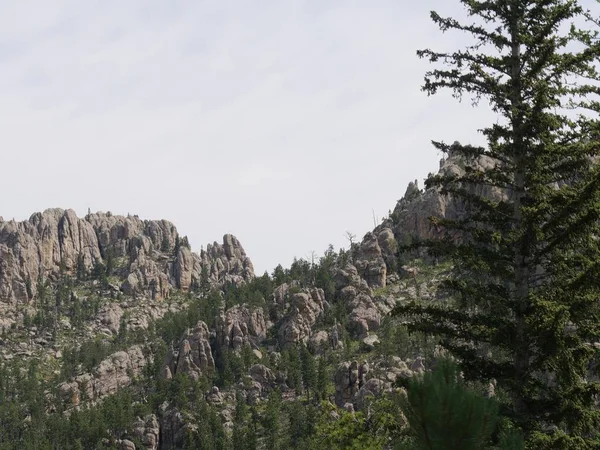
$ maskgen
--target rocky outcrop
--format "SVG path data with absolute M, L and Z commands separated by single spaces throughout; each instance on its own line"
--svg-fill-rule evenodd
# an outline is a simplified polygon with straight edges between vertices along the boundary
M 138 252 L 137 256 L 130 266 L 129 270 L 129 274 L 121 287 L 124 293 L 131 296 L 147 296 L 155 300 L 159 300 L 168 298 L 170 289 L 169 279 L 167 274 L 168 270 L 161 270 L 158 263 L 146 256 L 144 252 Z
M 334 277 L 335 283 L 338 290 L 342 289 L 347 286 L 351 286 L 357 289 L 365 291 L 369 291 L 369 286 L 365 280 L 360 276 L 356 267 L 352 264 L 348 264 L 344 267 L 336 270 Z
M 394 383 L 400 378 L 408 378 L 413 376 L 415 372 L 408 368 L 408 363 L 397 357 L 392 357 L 375 361 L 370 363 L 365 362 L 349 361 L 341 363 L 337 368 L 334 379 L 335 387 L 335 403 L 340 407 L 347 407 L 351 405 L 354 410 L 363 410 L 371 397 L 380 397 L 383 393 L 393 391 Z
M 57 278 L 62 262 L 65 270 L 74 270 L 78 260 L 89 270 L 101 257 L 100 249 L 95 231 L 91 223 L 78 219 L 72 210 L 50 209 L 40 213 L 33 214 L 29 220 L 21 222 L 11 221 L 0 222 L 0 301 L 10 303 L 29 300 L 30 295 L 36 295 L 37 280 L 41 278 Z
M 170 349 L 166 357 L 163 368 L 163 375 L 166 379 L 170 379 L 179 372 L 187 374 L 190 378 L 197 380 L 203 375 L 208 375 L 214 371 L 215 365 L 209 341 L 210 335 L 207 325 L 203 322 L 199 321 L 195 328 L 187 332 L 179 344 L 178 349 Z
M 359 275 L 366 281 L 369 287 L 384 287 L 386 283 L 387 268 L 382 253 L 377 234 L 370 232 L 365 235 L 359 247 L 354 263 Z
M 199 254 L 192 253 L 190 249 L 184 246 L 180 246 L 174 266 L 175 284 L 183 290 L 188 290 L 194 283 L 199 284 L 206 283 L 216 286 L 222 286 L 228 284 L 240 285 L 254 278 L 254 268 L 238 239 L 234 235 L 226 234 L 223 238 L 223 244 L 214 243 L 207 246 L 206 250 L 202 250 Z
M 465 207 L 464 202 L 441 194 L 439 189 L 431 188 L 424 191 L 419 190 L 417 179 L 409 184 L 403 198 L 399 200 L 392 214 L 392 220 L 387 221 L 375 230 L 385 227 L 389 227 L 393 229 L 396 239 L 402 244 L 410 243 L 415 237 L 420 239 L 437 238 L 442 236 L 442 228 L 432 224 L 429 218 L 434 217 L 453 219 L 464 217 L 465 213 Z M 439 175 L 463 176 L 466 172 L 466 168 L 469 167 L 476 171 L 486 171 L 491 169 L 495 163 L 491 158 L 483 156 L 466 161 L 464 157 L 450 149 L 447 158 L 440 161 Z M 507 193 L 499 188 L 485 185 L 472 185 L 467 188 L 475 194 L 498 200 L 506 198 Z
M 289 311 L 283 319 L 279 331 L 279 340 L 281 345 L 285 345 L 291 343 L 306 342 L 312 333 L 312 328 L 315 324 L 319 316 L 324 312 L 327 305 L 325 300 L 324 291 L 319 288 L 307 288 L 301 292 L 297 292 L 290 295 L 291 306 Z
M 381 313 L 372 299 L 367 293 L 358 290 L 352 286 L 348 286 L 341 290 L 341 298 L 344 302 L 349 313 L 349 326 L 353 334 L 362 337 L 366 336 L 369 331 L 373 331 L 378 329 L 381 323 Z
M 143 220 L 136 216 L 121 216 L 104 213 L 89 214 L 79 219 L 73 210 L 49 209 L 41 213 L 35 213 L 26 222 L 0 221 L 0 311 L 13 309 L 17 302 L 27 302 L 37 295 L 38 280 L 56 280 L 62 271 L 72 275 L 85 272 L 90 273 L 98 263 L 106 263 L 110 258 L 113 268 L 113 274 L 124 280 L 120 287 L 128 295 L 149 297 L 159 300 L 168 297 L 170 289 L 174 287 L 189 289 L 194 282 L 199 283 L 203 280 L 211 285 L 222 285 L 226 283 L 242 284 L 254 277 L 253 266 L 238 240 L 230 234 L 224 236 L 222 245 L 214 243 L 198 254 L 192 253 L 188 246 L 181 244 L 177 230 L 173 224 L 165 220 Z
M 101 326 L 111 334 L 117 334 L 119 331 L 121 323 L 124 313 L 123 309 L 116 303 L 111 303 L 102 307 L 98 313 L 97 318 Z
M 245 305 L 236 305 L 220 314 L 217 324 L 217 343 L 222 348 L 237 350 L 241 349 L 245 345 L 249 345 L 255 349 L 262 340 L 266 339 L 267 325 L 262 308 L 257 308 L 251 309 Z
M 148 362 L 143 353 L 141 347 L 136 345 L 131 347 L 126 351 L 118 351 L 102 361 L 92 372 L 81 375 L 69 382 L 62 383 L 59 387 L 59 392 L 63 400 L 67 405 L 76 406 L 82 402 L 87 400 L 92 401 L 100 399 L 108 395 L 114 394 L 120 389 L 127 387 L 132 383 L 133 379 L 139 376 L 143 368 Z
M 143 418 L 138 418 L 133 424 L 132 435 L 140 440 L 147 450 L 158 450 L 160 430 L 159 423 L 155 415 L 151 414 L 142 419 Z
M 125 351 L 121 351 L 102 361 L 93 373 L 94 380 L 93 387 L 93 398 L 99 398 L 116 393 L 119 389 L 130 385 L 134 378 L 140 375 L 142 369 L 147 363 L 140 346 L 134 346 Z
M 334 377 L 335 391 L 335 402 L 339 407 L 343 407 L 348 403 L 353 403 L 356 395 L 365 382 L 365 378 L 369 370 L 368 364 L 364 363 L 360 364 L 356 361 L 348 361 L 340 364 L 337 369 Z
M 276 383 L 276 377 L 274 373 L 267 367 L 261 364 L 255 364 L 249 368 L 248 372 L 253 381 L 258 382 L 261 386 L 263 391 L 267 390 L 271 390 L 275 387 Z

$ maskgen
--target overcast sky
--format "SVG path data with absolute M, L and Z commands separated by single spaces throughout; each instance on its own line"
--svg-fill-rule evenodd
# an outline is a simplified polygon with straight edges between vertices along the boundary
M 454 13 L 459 1 L 441 0 L 297 0 L 189 0 L 78 0 L 0 1 L 0 216 L 21 220 L 49 207 L 72 208 L 82 217 L 88 209 L 172 220 L 181 234 L 188 235 L 194 251 L 230 232 L 238 237 L 260 273 L 280 263 L 288 267 L 294 256 L 308 257 L 313 250 L 321 254 L 330 242 L 337 248 L 348 245 L 343 235 L 347 230 L 361 237 L 373 227 L 373 215 L 383 218 L 404 193 L 407 183 L 437 169 L 440 156 L 430 145 L 431 139 L 482 143 L 475 130 L 495 119 L 485 108 L 473 109 L 468 102 L 460 104 L 447 95 L 429 97 L 419 89 L 428 64 L 415 56 L 417 48 L 456 49 L 464 38 L 453 34 L 441 34 L 429 20 L 429 10 Z

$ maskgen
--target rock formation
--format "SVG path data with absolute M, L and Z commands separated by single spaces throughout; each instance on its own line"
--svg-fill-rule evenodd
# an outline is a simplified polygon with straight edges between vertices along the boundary
M 417 180 L 409 184 L 403 198 L 399 200 L 392 214 L 392 221 L 387 221 L 375 230 L 385 227 L 392 227 L 397 241 L 405 245 L 416 237 L 422 239 L 441 237 L 442 230 L 431 223 L 430 217 L 437 217 L 455 219 L 465 216 L 465 205 L 460 201 L 441 194 L 437 188 L 432 188 L 420 191 Z M 495 162 L 491 158 L 484 156 L 465 161 L 463 156 L 458 154 L 451 149 L 447 158 L 440 162 L 439 175 L 453 175 L 464 176 L 467 166 L 475 170 L 489 170 Z M 481 185 L 468 187 L 473 193 L 499 200 L 507 197 L 507 193 L 495 187 Z
M 211 374 L 215 367 L 215 364 L 211 350 L 209 339 L 209 331 L 207 326 L 204 322 L 199 321 L 195 328 L 187 332 L 179 344 L 178 348 L 169 350 L 164 363 L 163 374 L 165 378 L 170 379 L 178 372 L 186 373 L 192 379 L 197 380 L 203 375 Z
M 257 308 L 251 309 L 244 305 L 236 305 L 226 311 L 222 312 L 217 323 L 217 342 L 220 347 L 229 349 L 238 350 L 244 345 L 249 345 L 254 348 L 263 340 L 266 338 L 267 326 L 262 308 Z
M 180 247 L 175 263 L 174 271 L 177 287 L 187 291 L 193 283 L 208 283 L 214 285 L 234 284 L 239 285 L 251 280 L 254 276 L 253 266 L 240 243 L 234 235 L 226 234 L 223 238 L 223 244 L 214 243 L 209 245 L 198 254 L 193 253 L 185 246 Z
M 120 287 L 127 295 L 148 297 L 159 300 L 168 297 L 172 286 L 188 290 L 193 283 L 203 281 L 213 286 L 228 283 L 242 284 L 254 277 L 253 266 L 238 240 L 233 235 L 224 235 L 223 244 L 208 244 L 206 251 L 195 254 L 186 245 L 179 245 L 177 255 L 173 255 L 179 238 L 175 225 L 165 220 L 143 220 L 136 216 L 121 216 L 104 213 L 89 214 L 79 219 L 73 210 L 49 209 L 41 213 L 35 213 L 26 222 L 0 221 L 0 314 L 6 319 L 15 308 L 16 304 L 30 301 L 37 295 L 38 280 L 57 280 L 62 271 L 73 276 L 79 272 L 91 272 L 98 263 L 106 264 L 109 258 L 114 266 L 114 273 L 124 280 Z
M 290 295 L 291 305 L 289 311 L 284 318 L 279 329 L 279 340 L 281 345 L 285 345 L 291 343 L 306 342 L 312 333 L 312 328 L 316 322 L 318 317 L 325 311 L 326 303 L 323 289 L 318 288 L 307 288 L 301 292 L 297 292 Z
M 135 377 L 139 376 L 143 368 L 148 362 L 144 355 L 140 346 L 136 345 L 129 348 L 125 351 L 116 352 L 105 359 L 90 373 L 80 375 L 70 382 L 62 383 L 59 387 L 59 392 L 65 404 L 73 406 L 78 406 L 82 400 L 97 400 L 109 395 L 115 394 L 120 389 L 129 386 Z

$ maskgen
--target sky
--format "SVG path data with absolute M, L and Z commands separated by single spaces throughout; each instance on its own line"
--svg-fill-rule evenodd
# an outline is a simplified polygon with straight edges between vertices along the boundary
M 473 108 L 468 101 L 460 103 L 447 94 L 429 97 L 419 89 L 429 64 L 417 58 L 416 49 L 454 50 L 466 43 L 465 36 L 439 32 L 429 18 L 430 9 L 449 15 L 460 11 L 459 1 L 444 0 L 235 0 L 38 0 L 0 1 L 0 217 L 25 221 L 34 212 L 53 207 L 72 208 L 82 217 L 88 210 L 137 215 L 145 219 L 170 219 L 196 250 L 230 232 L 238 237 L 259 274 L 280 264 L 288 267 L 295 256 L 309 258 L 313 251 L 321 255 L 330 243 L 337 249 L 348 245 L 346 231 L 361 237 L 373 227 L 373 215 L 380 221 L 403 195 L 409 182 L 437 170 L 441 155 L 430 145 L 431 139 L 477 144 L 484 142 L 476 130 L 497 119 L 484 107 Z

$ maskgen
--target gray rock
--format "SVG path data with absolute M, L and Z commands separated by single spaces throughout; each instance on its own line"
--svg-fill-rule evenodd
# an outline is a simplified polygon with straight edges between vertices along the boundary
M 371 334 L 363 338 L 362 342 L 367 349 L 372 350 L 376 345 L 380 344 L 380 340 L 379 340 L 377 335 L 375 334 Z
M 193 379 L 197 380 L 204 374 L 209 374 L 213 372 L 215 368 L 215 364 L 209 341 L 210 335 L 207 325 L 203 322 L 199 321 L 194 329 L 188 331 L 181 340 L 177 350 L 172 349 L 168 352 L 163 365 L 163 376 L 168 380 L 180 372 L 185 373 Z
M 320 315 L 324 312 L 326 303 L 323 289 L 317 288 L 309 288 L 291 295 L 291 306 L 288 312 L 283 319 L 279 332 L 279 338 L 280 344 L 284 346 L 291 343 L 307 342 L 312 332 L 312 328 Z
M 255 347 L 266 338 L 267 326 L 262 308 L 257 308 L 251 309 L 244 305 L 236 305 L 221 314 L 217 324 L 217 343 L 222 347 L 235 350 L 239 350 L 245 345 L 249 345 Z

